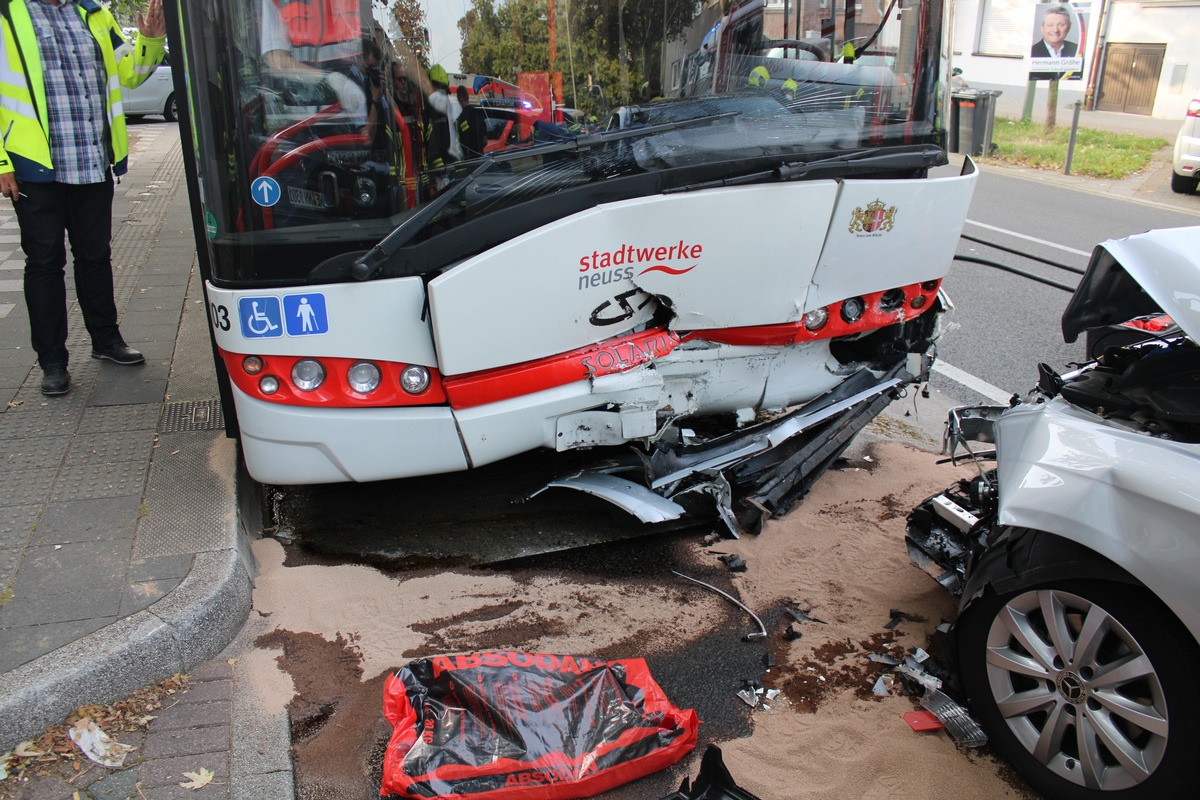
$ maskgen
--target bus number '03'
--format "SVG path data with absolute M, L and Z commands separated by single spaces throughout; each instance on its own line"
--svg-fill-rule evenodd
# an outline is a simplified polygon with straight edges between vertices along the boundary
M 228 306 L 211 303 L 210 306 L 213 326 L 222 331 L 229 331 L 231 327 Z

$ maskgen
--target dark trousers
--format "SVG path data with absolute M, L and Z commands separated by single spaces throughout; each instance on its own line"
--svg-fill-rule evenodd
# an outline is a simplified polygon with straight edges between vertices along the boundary
M 30 319 L 32 346 L 42 367 L 67 365 L 67 300 L 65 280 L 66 253 L 64 231 L 71 245 L 76 292 L 86 327 L 95 346 L 107 346 L 120 341 L 111 262 L 112 210 L 114 191 L 111 174 L 104 183 L 80 185 L 23 182 L 19 185 L 22 195 L 14 205 L 21 233 L 21 246 L 26 256 L 24 292 Z

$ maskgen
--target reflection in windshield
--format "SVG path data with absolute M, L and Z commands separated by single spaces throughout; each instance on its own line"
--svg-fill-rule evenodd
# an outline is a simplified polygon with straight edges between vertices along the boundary
M 748 0 L 726 4 L 680 0 L 469 0 L 458 23 L 456 41 L 433 41 L 421 4 L 415 0 L 221 0 L 182 4 L 192 75 L 208 77 L 193 89 L 199 104 L 193 118 L 204 203 L 211 217 L 215 279 L 239 282 L 304 276 L 320 262 L 349 248 L 366 251 L 430 203 L 440 206 L 404 237 L 416 243 L 553 193 L 593 190 L 593 195 L 563 197 L 559 214 L 630 196 L 868 149 L 934 144 L 940 6 L 911 0 L 842 5 L 834 14 L 825 0 Z M 256 263 L 253 244 L 295 247 L 287 262 Z M 434 63 L 430 53 L 453 53 L 453 63 Z

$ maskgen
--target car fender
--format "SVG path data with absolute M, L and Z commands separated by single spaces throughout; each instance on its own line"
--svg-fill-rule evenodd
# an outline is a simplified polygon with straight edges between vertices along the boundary
M 1057 397 L 1047 402 L 1014 407 L 996 425 L 1000 495 L 998 525 L 1046 532 L 1079 545 L 1127 571 L 1136 581 L 1153 590 L 1200 641 L 1200 617 L 1195 576 L 1200 573 L 1200 494 L 1194 488 L 1200 484 L 1200 445 L 1171 442 L 1120 428 Z

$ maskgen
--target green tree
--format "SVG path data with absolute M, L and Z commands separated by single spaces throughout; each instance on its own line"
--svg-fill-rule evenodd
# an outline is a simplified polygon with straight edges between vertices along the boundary
M 428 68 L 430 44 L 425 13 L 418 0 L 372 0 L 372 9 L 375 17 L 383 26 L 390 40 L 402 40 L 416 55 L 422 66 Z
M 555 0 L 558 51 L 555 69 L 564 73 L 564 90 L 568 101 L 593 114 L 603 110 L 600 106 L 624 103 L 634 98 L 644 79 L 661 74 L 662 33 L 671 38 L 690 26 L 699 8 L 694 0 Z M 548 6 L 546 0 L 471 0 L 471 7 L 458 23 L 462 44 L 461 62 L 465 71 L 488 74 L 512 81 L 518 72 L 549 70 Z

